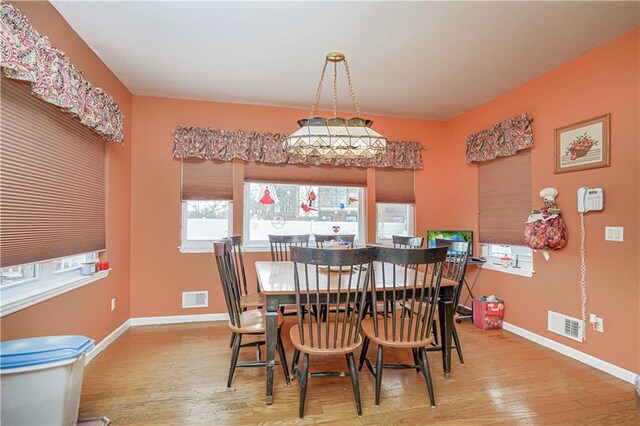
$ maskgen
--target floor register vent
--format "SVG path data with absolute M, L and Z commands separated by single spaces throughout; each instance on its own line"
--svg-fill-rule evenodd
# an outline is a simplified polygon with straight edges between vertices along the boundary
M 551 311 L 548 311 L 548 330 L 576 341 L 583 342 L 584 325 L 583 321 L 572 317 Z
M 190 292 L 182 292 L 182 308 L 191 308 L 208 307 L 208 291 L 194 291 Z

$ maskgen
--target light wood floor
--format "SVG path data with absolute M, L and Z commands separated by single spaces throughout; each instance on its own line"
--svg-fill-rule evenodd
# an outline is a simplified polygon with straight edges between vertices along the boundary
M 286 423 L 387 424 L 554 424 L 586 425 L 609 424 L 640 425 L 640 415 L 636 408 L 633 386 L 505 331 L 479 331 L 467 322 L 458 326 L 464 349 L 465 365 L 453 360 L 453 377 L 447 381 L 443 378 L 440 353 L 429 353 L 437 406 L 430 408 L 423 378 L 413 370 L 384 370 L 381 406 L 374 407 L 374 379 L 365 367 L 359 375 L 364 416 L 357 417 L 349 378 L 310 378 L 304 421 L 297 418 L 299 385 L 286 386 L 281 369 L 276 370 L 273 406 L 264 404 L 264 370 L 260 368 L 237 368 L 232 389 L 225 388 L 230 356 L 229 342 L 230 334 L 225 323 L 201 323 L 132 328 L 92 361 L 86 369 L 80 411 L 80 419 L 106 415 L 115 425 L 248 424 Z M 311 370 L 320 371 L 334 370 L 347 371 L 344 357 L 325 360 L 311 358 Z M 384 362 L 411 361 L 411 351 L 389 353 Z M 289 317 L 282 332 L 290 362 L 293 349 L 287 335 L 294 317 Z M 256 354 L 252 348 L 245 348 L 241 354 L 241 360 L 253 360 Z M 369 355 L 375 354 L 375 345 L 371 344 Z

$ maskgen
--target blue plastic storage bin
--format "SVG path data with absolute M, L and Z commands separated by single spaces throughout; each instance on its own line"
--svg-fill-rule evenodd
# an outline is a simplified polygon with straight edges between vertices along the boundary
M 50 336 L 0 342 L 1 408 L 1 423 L 9 425 L 26 425 L 43 424 L 76 425 L 82 384 L 85 354 L 94 347 L 94 340 L 83 336 Z

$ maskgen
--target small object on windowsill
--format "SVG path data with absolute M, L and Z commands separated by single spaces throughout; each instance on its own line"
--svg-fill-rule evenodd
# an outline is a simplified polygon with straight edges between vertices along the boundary
M 512 258 L 508 256 L 504 256 L 500 258 L 501 262 L 501 266 L 507 268 L 512 266 L 512 262 L 513 262 Z
M 96 271 L 96 263 L 92 262 L 88 262 L 86 263 L 82 263 L 81 268 L 81 275 L 87 276 L 89 275 L 93 275 Z

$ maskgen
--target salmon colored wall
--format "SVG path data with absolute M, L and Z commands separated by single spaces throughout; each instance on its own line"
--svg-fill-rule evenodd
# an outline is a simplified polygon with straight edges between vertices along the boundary
M 11 2 L 28 18 L 32 26 L 42 35 L 48 36 L 53 45 L 65 52 L 70 58 L 72 63 L 95 85 L 104 89 L 117 100 L 125 116 L 125 147 L 112 143 L 106 144 L 107 196 L 106 239 L 107 251 L 105 258 L 110 261 L 111 271 L 108 277 L 52 299 L 2 318 L 1 323 L 2 340 L 57 334 L 78 334 L 85 335 L 100 341 L 130 317 L 129 295 L 130 271 L 130 188 L 132 96 L 128 90 L 65 21 L 51 4 L 42 1 L 34 2 Z M 110 312 L 110 301 L 114 296 L 117 300 L 117 310 Z
M 131 309 L 132 317 L 218 313 L 226 311 L 212 254 L 183 254 L 179 252 L 181 221 L 180 194 L 180 162 L 171 156 L 173 141 L 171 130 L 178 125 L 206 126 L 219 128 L 279 132 L 292 132 L 298 119 L 307 115 L 308 111 L 283 108 L 134 96 L 133 113 L 132 193 L 132 266 Z M 426 145 L 425 158 L 430 168 L 436 164 L 429 150 L 443 140 L 444 123 L 382 117 L 373 117 L 375 129 L 393 140 L 416 140 Z M 181 309 L 181 292 L 209 289 L 210 304 L 208 308 Z M 252 265 L 255 260 L 269 258 L 268 253 L 246 253 L 247 264 Z M 427 206 L 427 199 L 418 191 L 417 206 Z M 251 265 L 247 270 L 250 282 L 255 282 L 255 272 Z M 430 175 L 426 180 L 437 178 L 427 167 L 420 174 Z M 423 228 L 427 225 L 420 219 L 417 227 Z
M 569 243 L 563 250 L 551 253 L 550 261 L 545 261 L 539 252 L 534 255 L 534 277 L 527 278 L 487 270 L 482 272 L 476 286 L 476 295 L 494 294 L 504 299 L 507 307 L 505 321 L 634 372 L 640 371 L 639 240 L 639 120 L 640 30 L 635 30 L 560 67 L 447 123 L 447 144 L 439 145 L 434 155 L 449 171 L 446 176 L 454 177 L 454 181 L 438 187 L 425 180 L 419 186 L 431 189 L 432 196 L 445 202 L 426 210 L 428 222 L 436 227 L 477 227 L 477 166 L 465 164 L 465 140 L 468 135 L 514 115 L 527 111 L 533 117 L 534 147 L 532 151 L 532 205 L 536 208 L 543 204 L 537 193 L 545 187 L 552 186 L 559 190 L 558 202 L 569 229 Z M 554 129 L 606 113 L 611 113 L 611 167 L 554 175 Z M 604 211 L 585 214 L 586 232 L 588 297 L 587 314 L 594 313 L 604 319 L 604 334 L 588 330 L 586 343 L 579 343 L 547 331 L 547 311 L 551 310 L 580 318 L 580 225 L 575 191 L 581 186 L 602 187 L 605 193 Z M 624 243 L 604 241 L 604 225 L 624 227 Z M 449 210 L 448 205 L 461 207 Z

